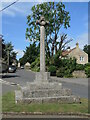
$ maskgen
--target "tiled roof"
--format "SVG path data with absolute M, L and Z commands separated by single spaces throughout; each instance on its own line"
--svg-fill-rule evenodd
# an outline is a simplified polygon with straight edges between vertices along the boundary
M 62 56 L 66 56 L 67 55 L 72 51 L 77 48 L 75 46 L 75 48 L 68 50 L 66 50 L 62 52 Z

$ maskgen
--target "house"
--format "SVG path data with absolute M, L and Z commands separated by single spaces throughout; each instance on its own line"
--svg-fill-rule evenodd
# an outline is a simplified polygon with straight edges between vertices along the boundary
M 84 64 L 88 63 L 88 54 L 84 52 L 84 51 L 79 48 L 79 44 L 77 43 L 76 42 L 76 47 L 72 49 L 70 49 L 70 47 L 66 50 L 62 52 L 62 58 L 68 58 L 66 57 L 73 58 L 75 57 L 77 61 L 78 64 Z

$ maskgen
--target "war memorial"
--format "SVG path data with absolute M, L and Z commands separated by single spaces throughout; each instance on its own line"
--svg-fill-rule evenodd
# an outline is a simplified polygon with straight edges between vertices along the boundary
M 52 80 L 50 78 L 50 73 L 45 71 L 45 29 L 49 23 L 49 22 L 45 20 L 44 16 L 41 16 L 39 21 L 38 19 L 36 22 L 38 26 L 39 24 L 40 26 L 40 72 L 36 72 L 36 77 L 34 81 L 35 82 L 29 82 L 19 90 L 16 90 L 15 93 L 15 102 L 18 103 L 29 103 L 27 104 L 34 103 L 55 103 L 53 102 L 58 103 L 80 103 L 80 97 L 78 96 L 72 95 L 72 93 L 70 89 L 67 89 L 62 87 L 62 83 L 56 82 L 52 82 Z

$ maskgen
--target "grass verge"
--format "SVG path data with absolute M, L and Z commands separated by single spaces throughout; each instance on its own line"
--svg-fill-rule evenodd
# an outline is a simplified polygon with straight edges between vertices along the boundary
M 10 92 L 6 94 L 2 97 L 2 112 L 38 112 L 49 113 L 47 112 L 54 113 L 61 113 L 59 112 L 64 113 L 72 112 L 75 113 L 88 113 L 88 100 L 83 98 L 82 100 L 81 98 L 81 102 L 83 103 L 79 104 L 65 104 L 53 103 L 49 103 L 45 104 L 47 103 L 41 104 L 15 104 L 15 96 L 14 92 Z

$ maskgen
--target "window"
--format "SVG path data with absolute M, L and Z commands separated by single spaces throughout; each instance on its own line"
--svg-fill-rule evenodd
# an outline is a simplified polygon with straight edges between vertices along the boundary
M 80 56 L 80 61 L 84 61 L 84 57 L 82 56 Z

